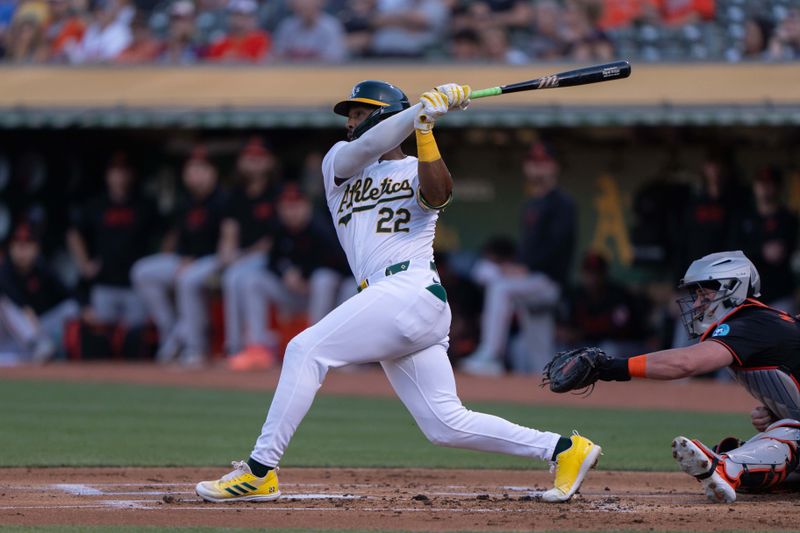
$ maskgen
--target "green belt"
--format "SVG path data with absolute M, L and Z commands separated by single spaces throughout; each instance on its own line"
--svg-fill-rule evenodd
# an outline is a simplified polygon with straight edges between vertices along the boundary
M 408 270 L 411 262 L 409 259 L 389 266 L 384 270 L 384 276 L 387 277 Z M 360 292 L 369 286 L 369 282 L 367 278 L 358 283 L 358 292 Z M 439 276 L 435 264 L 432 260 L 429 264 L 431 270 Z

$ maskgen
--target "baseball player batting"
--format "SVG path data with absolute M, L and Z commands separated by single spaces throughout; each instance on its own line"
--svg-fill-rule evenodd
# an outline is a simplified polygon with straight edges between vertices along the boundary
M 467 410 L 458 399 L 453 371 L 447 355 L 451 312 L 433 260 L 433 241 L 438 213 L 452 201 L 452 180 L 432 134 L 435 121 L 449 111 L 468 107 L 470 87 L 447 83 L 423 94 L 413 107 L 400 89 L 382 81 L 366 81 L 356 84 L 349 98 L 335 105 L 334 112 L 345 117 L 348 140 L 335 143 L 324 158 L 322 165 L 327 202 L 341 243 L 361 291 L 293 339 L 286 348 L 280 379 L 262 430 L 248 461 L 233 462 L 234 470 L 217 480 L 200 482 L 196 487 L 197 494 L 207 501 L 266 501 L 280 496 L 276 469 L 294 432 L 306 414 L 329 369 L 352 364 L 379 362 L 396 392 L 428 439 L 434 444 L 553 461 L 555 469 L 555 486 L 542 495 L 545 502 L 569 501 L 599 457 L 602 449 L 577 433 L 566 439 L 558 434 L 523 427 L 497 417 Z M 405 156 L 399 145 L 414 132 L 419 157 Z

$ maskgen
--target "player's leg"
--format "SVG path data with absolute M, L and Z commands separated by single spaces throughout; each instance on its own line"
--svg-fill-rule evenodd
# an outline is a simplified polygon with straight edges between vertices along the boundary
M 443 341 L 413 354 L 398 359 L 380 362 L 398 396 L 410 412 L 422 431 L 431 442 L 438 445 L 499 453 L 556 462 L 555 487 L 544 493 L 543 500 L 550 502 L 568 501 L 579 488 L 588 471 L 594 466 L 601 452 L 601 448 L 582 436 L 574 435 L 570 440 L 555 433 L 533 429 L 518 425 L 496 416 L 471 411 L 465 408 L 458 397 L 452 368 L 446 352 L 447 343 Z
M 222 276 L 222 284 L 224 311 L 225 348 L 227 355 L 238 353 L 244 347 L 242 338 L 243 326 L 243 304 L 241 298 L 244 294 L 244 281 L 249 273 L 255 271 L 263 269 L 266 259 L 262 252 L 245 255 L 227 267 Z
M 105 324 L 114 324 L 122 318 L 121 314 L 123 305 L 124 305 L 119 290 L 115 287 L 102 284 L 96 284 L 91 287 L 89 298 L 90 308 L 95 320 Z
M 550 303 L 557 300 L 559 293 L 558 286 L 543 274 L 532 274 L 527 276 L 511 277 L 506 276 L 491 279 L 486 286 L 484 306 L 481 322 L 481 341 L 477 350 L 462 362 L 461 369 L 466 372 L 478 374 L 502 374 L 503 366 L 500 357 L 504 351 L 514 310 L 517 304 L 527 305 L 541 303 Z
M 120 297 L 122 301 L 122 319 L 127 327 L 138 327 L 144 325 L 147 320 L 147 315 L 146 310 L 142 301 L 138 294 L 130 288 L 125 287 L 121 287 L 117 289 L 120 293 Z
M 269 490 L 277 491 L 277 481 L 272 482 L 274 471 L 295 431 L 307 412 L 329 369 L 347 365 L 379 361 L 415 352 L 446 337 L 450 316 L 445 301 L 425 288 L 425 284 L 430 282 L 430 269 L 417 272 L 409 271 L 375 284 L 339 306 L 317 323 L 292 339 L 285 352 L 280 378 L 261 432 L 247 463 L 237 463 L 234 471 L 219 480 L 199 483 L 196 489 L 200 496 L 210 501 L 244 499 L 244 493 L 237 496 L 225 491 L 237 480 L 246 479 L 255 489 L 256 497 L 270 497 Z
M 710 501 L 730 503 L 736 500 L 736 491 L 767 491 L 786 480 L 787 476 L 795 471 L 800 464 L 798 449 L 800 442 L 800 420 L 784 419 L 771 424 L 763 433 L 759 433 L 737 448 L 718 454 L 698 441 L 680 437 L 673 440 L 673 456 L 684 471 L 700 481 Z
M 309 279 L 309 296 L 308 309 L 309 321 L 312 325 L 319 321 L 336 306 L 337 297 L 342 278 L 341 274 L 332 269 L 321 267 L 314 270 Z
M 50 339 L 57 348 L 57 353 L 63 356 L 62 348 L 65 328 L 68 321 L 76 319 L 80 316 L 80 306 L 76 300 L 69 299 L 61 302 L 55 306 L 41 314 L 38 318 L 40 331 L 42 335 Z
M 173 284 L 181 262 L 179 255 L 168 253 L 163 253 L 142 258 L 133 265 L 131 272 L 131 277 L 135 290 L 142 300 L 159 333 L 159 360 L 163 361 L 171 359 L 177 352 L 178 348 L 174 331 L 176 323 L 176 316 L 169 298 L 169 292 Z
M 414 307 L 416 295 L 404 297 L 395 290 L 383 290 L 379 284 L 348 300 L 328 314 L 319 322 L 296 336 L 287 346 L 279 382 L 260 436 L 253 451 L 252 458 L 271 467 L 278 463 L 291 437 L 310 406 L 329 369 L 347 365 L 378 361 L 414 350 L 432 342 L 432 338 L 445 336 L 449 320 L 449 311 L 432 321 L 413 327 L 414 340 L 405 336 L 408 330 L 405 306 Z M 397 308 L 399 312 L 386 312 Z
M 560 502 L 569 500 L 579 488 L 588 472 L 596 464 L 602 449 L 584 437 L 575 434 L 569 439 L 552 432 L 542 431 L 518 425 L 496 416 L 472 411 L 465 408 L 458 397 L 452 367 L 446 353 L 447 343 L 441 342 L 410 355 L 381 363 L 392 386 L 428 439 L 436 445 L 499 453 L 554 462 L 556 473 L 554 487 L 542 495 L 543 501 Z
M 439 445 L 512 455 L 542 460 L 551 459 L 560 435 L 550 432 L 544 432 L 524 427 L 495 416 L 467 410 L 458 398 L 455 380 L 450 362 L 446 352 L 447 343 L 439 343 L 402 358 L 380 362 L 394 390 L 412 415 L 423 433 L 433 443 Z
M 0 328 L 3 332 L 4 343 L 17 349 L 19 353 L 33 362 L 46 361 L 52 357 L 56 348 L 47 336 L 43 335 L 36 321 L 10 299 L 4 296 L 0 296 Z
M 176 281 L 176 297 L 178 313 L 178 328 L 181 340 L 185 348 L 181 358 L 183 364 L 192 365 L 201 363 L 206 359 L 208 347 L 206 328 L 207 322 L 207 305 L 205 297 L 206 287 L 209 278 L 218 268 L 218 261 L 216 256 L 204 256 L 193 261 L 180 272 Z
M 240 371 L 267 369 L 275 365 L 277 358 L 278 335 L 269 328 L 271 321 L 270 313 L 273 305 L 280 304 L 285 300 L 287 291 L 279 278 L 272 271 L 263 268 L 244 274 L 242 279 L 240 301 L 245 311 L 243 315 L 244 329 L 244 349 L 228 359 L 230 369 Z

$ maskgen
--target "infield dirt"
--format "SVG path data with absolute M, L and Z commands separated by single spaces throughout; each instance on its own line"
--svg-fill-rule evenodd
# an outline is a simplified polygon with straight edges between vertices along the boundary
M 593 471 L 579 495 L 567 504 L 545 504 L 536 497 L 550 485 L 553 476 L 546 471 L 381 469 L 330 469 L 288 468 L 280 472 L 282 499 L 260 504 L 211 504 L 200 501 L 192 489 L 198 480 L 219 478 L 225 469 L 205 468 L 0 468 L 0 525 L 121 525 L 388 530 L 567 530 L 606 531 L 610 530 L 755 531 L 796 529 L 800 508 L 798 492 L 765 495 L 744 495 L 733 505 L 708 504 L 697 482 L 682 473 Z M 535 378 L 480 379 L 458 376 L 459 388 L 464 399 L 604 407 L 676 408 L 687 410 L 748 412 L 754 402 L 738 385 L 719 383 L 632 383 L 599 387 L 589 402 L 572 395 L 554 395 L 538 388 Z M 85 382 L 97 381 L 258 390 L 272 390 L 277 380 L 277 372 L 243 376 L 214 369 L 184 372 L 147 365 L 84 364 L 4 369 L 2 379 L 44 379 Z M 380 371 L 369 370 L 355 373 L 332 373 L 321 392 L 378 396 L 393 394 Z
M 287 469 L 281 472 L 282 499 L 258 504 L 213 504 L 200 501 L 192 489 L 198 479 L 219 477 L 221 469 L 153 468 L 56 468 L 52 469 L 0 469 L 0 523 L 19 525 L 116 525 L 368 529 L 414 530 L 652 530 L 692 531 L 793 529 L 800 509 L 796 493 L 766 496 L 744 496 L 733 505 L 708 504 L 695 481 L 680 473 L 593 472 L 576 498 L 566 504 L 548 504 L 537 501 L 537 495 L 552 482 L 547 471 L 407 470 L 381 469 Z

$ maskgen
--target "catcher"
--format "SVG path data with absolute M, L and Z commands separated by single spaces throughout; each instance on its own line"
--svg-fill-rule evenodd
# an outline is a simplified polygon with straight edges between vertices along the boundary
M 760 296 L 760 277 L 752 262 L 739 250 L 709 254 L 691 264 L 679 286 L 688 295 L 678 300 L 683 321 L 690 335 L 699 338 L 699 343 L 688 347 L 666 350 L 625 359 L 612 357 L 597 348 L 585 348 L 559 353 L 545 368 L 544 381 L 554 393 L 593 387 L 596 381 L 628 381 L 633 377 L 664 380 L 670 380 L 703 374 L 728 367 L 740 384 L 761 403 L 751 413 L 751 421 L 759 433 L 745 442 L 729 437 L 713 448 L 679 435 L 672 443 L 673 456 L 684 471 L 701 482 L 708 498 L 714 502 L 735 502 L 737 491 L 765 491 L 781 483 L 798 468 L 798 446 L 800 439 L 800 326 L 797 318 L 761 303 L 756 298 Z

